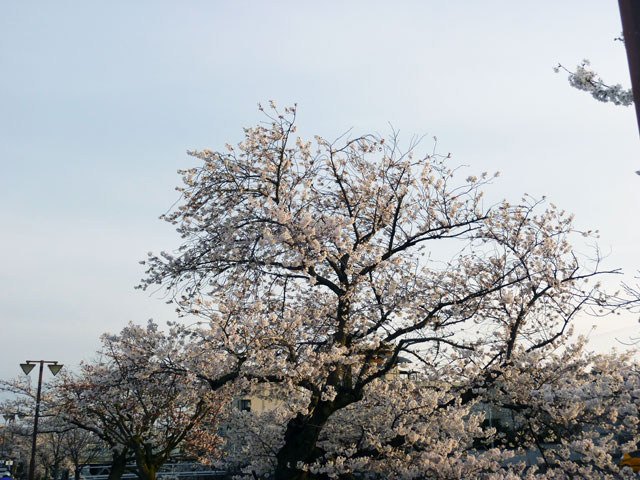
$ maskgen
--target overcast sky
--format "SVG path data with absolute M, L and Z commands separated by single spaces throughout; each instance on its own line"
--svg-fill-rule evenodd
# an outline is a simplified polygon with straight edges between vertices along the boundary
M 640 143 L 633 109 L 602 104 L 569 87 L 565 76 L 551 70 L 559 61 L 571 68 L 587 57 L 607 82 L 629 85 L 624 45 L 613 40 L 622 32 L 617 3 L 610 1 L 341 1 L 148 1 L 73 2 L 59 1 L 2 2 L 0 9 L 0 219 L 0 317 L 2 337 L 0 379 L 17 376 L 23 360 L 57 360 L 71 366 L 93 355 L 103 331 L 118 332 L 128 321 L 144 322 L 151 317 L 162 323 L 175 317 L 162 298 L 133 289 L 144 272 L 138 263 L 148 252 L 176 247 L 178 234 L 157 218 L 177 200 L 178 169 L 195 165 L 186 149 L 218 149 L 242 139 L 242 128 L 262 120 L 255 104 L 273 99 L 279 105 L 298 103 L 301 132 L 334 138 L 351 127 L 355 133 L 388 132 L 390 123 L 406 137 L 425 134 L 424 150 L 432 150 L 431 136 L 438 135 L 438 152 L 450 153 L 472 173 L 500 170 L 503 176 L 491 187 L 491 198 L 518 200 L 523 193 L 545 197 L 575 215 L 578 227 L 599 229 L 607 268 L 623 267 L 630 282 L 640 266 L 640 201 Z M 580 329 L 599 324 L 591 337 L 594 348 L 605 350 L 640 331 L 637 319 L 581 320 Z

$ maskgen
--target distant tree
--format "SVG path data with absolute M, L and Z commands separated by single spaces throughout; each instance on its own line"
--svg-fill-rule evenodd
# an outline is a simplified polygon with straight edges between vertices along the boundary
M 91 432 L 108 444 L 114 453 L 111 478 L 116 478 L 124 472 L 126 459 L 130 455 L 135 459 L 138 476 L 143 480 L 154 480 L 158 470 L 170 457 L 173 451 L 197 431 L 196 427 L 205 420 L 211 425 L 221 407 L 220 398 L 208 389 L 203 389 L 202 381 L 170 367 L 183 353 L 182 345 L 177 337 L 168 336 L 159 331 L 154 323 L 150 322 L 145 328 L 130 324 L 118 335 L 106 335 L 102 337 L 103 346 L 98 361 L 83 364 L 77 377 L 69 374 L 57 385 L 56 391 L 60 414 L 66 422 Z M 217 444 L 210 444 L 212 450 L 217 448 Z
M 68 434 L 67 429 L 53 430 L 43 429 L 38 436 L 38 441 L 37 456 L 38 460 L 37 464 L 42 468 L 42 478 L 46 480 L 50 479 L 55 480 L 60 480 L 62 471 L 66 465 L 67 458 L 65 448 L 65 438 Z
M 74 480 L 81 480 L 81 473 L 83 468 L 102 459 L 105 454 L 109 449 L 102 439 L 90 431 L 76 427 L 68 431 L 63 441 L 63 447 L 67 458 L 74 472 Z
M 532 354 L 563 342 L 573 318 L 588 309 L 615 309 L 621 302 L 603 292 L 595 278 L 603 274 L 596 253 L 591 262 L 575 252 L 570 242 L 573 236 L 592 234 L 576 230 L 569 214 L 526 196 L 521 203 L 486 204 L 481 191 L 492 179 L 487 174 L 463 176 L 446 155 L 415 155 L 415 143 L 402 150 L 398 139 L 368 135 L 329 142 L 317 136 L 314 143 L 295 137 L 295 107 L 280 113 L 275 108 L 265 123 L 245 130 L 245 141 L 222 152 L 204 151 L 190 152 L 203 164 L 183 171 L 182 203 L 163 218 L 176 226 L 185 243 L 176 253 L 149 254 L 143 289 L 162 285 L 173 295 L 179 310 L 186 315 L 200 315 L 208 323 L 193 332 L 191 367 L 208 378 L 213 389 L 229 381 L 278 382 L 291 398 L 293 407 L 279 418 L 283 428 L 272 430 L 271 456 L 258 458 L 255 470 L 276 479 L 346 478 L 380 458 L 397 459 L 376 464 L 391 478 L 473 478 L 462 474 L 487 475 L 500 469 L 500 454 L 487 457 L 474 468 L 467 468 L 468 436 L 486 436 L 475 420 L 463 425 L 465 416 L 449 409 L 471 407 L 486 389 L 498 384 L 522 351 Z M 378 399 L 391 403 L 382 410 L 399 417 L 395 423 L 383 414 L 369 417 L 362 425 L 378 432 L 359 464 L 345 463 L 359 443 L 338 427 L 354 412 L 374 410 Z M 425 377 L 456 386 L 455 395 L 433 389 L 430 396 L 417 384 L 397 388 L 384 380 L 398 368 L 400 356 L 410 359 Z M 450 463 L 449 469 L 435 467 L 425 474 L 424 465 L 401 460 L 416 442 L 431 445 L 436 456 Z M 430 428 L 440 421 L 447 435 L 431 438 Z M 406 435 L 388 429 L 401 425 Z M 332 444 L 350 445 L 334 452 Z
M 4 400 L 0 404 L 0 413 L 4 420 L 4 424 L 2 428 L 2 455 L 4 459 L 13 460 L 14 464 L 12 470 L 16 478 L 26 477 L 26 470 L 30 453 L 31 445 L 31 437 L 33 429 L 33 417 L 28 414 L 32 412 L 33 406 L 28 397 L 19 396 L 17 397 L 10 397 Z
M 0 413 L 6 416 L 9 422 L 11 433 L 11 448 L 13 458 L 20 458 L 25 464 L 18 466 L 26 479 L 28 460 L 31 454 L 34 416 L 34 410 L 36 399 L 36 392 L 28 376 L 6 381 L 0 381 L 0 389 L 10 394 L 9 398 L 0 404 Z M 55 411 L 51 410 L 51 383 L 47 382 L 43 385 L 40 406 L 36 456 L 36 475 L 42 475 L 55 478 L 61 473 L 61 466 L 65 460 L 65 456 L 61 446 L 61 439 L 68 426 L 61 424 L 56 417 Z

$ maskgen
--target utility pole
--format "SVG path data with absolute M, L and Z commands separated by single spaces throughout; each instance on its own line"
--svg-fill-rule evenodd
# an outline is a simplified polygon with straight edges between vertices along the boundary
M 622 23 L 624 41 L 626 49 L 632 87 L 633 97 L 634 101 L 639 132 L 640 132 L 640 1 L 636 0 L 619 0 L 619 6 Z

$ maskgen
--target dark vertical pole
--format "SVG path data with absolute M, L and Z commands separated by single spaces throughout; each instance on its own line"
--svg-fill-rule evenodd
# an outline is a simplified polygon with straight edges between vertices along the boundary
M 634 100 L 639 131 L 640 133 L 640 1 L 636 0 L 619 0 L 619 6 L 622 23 L 624 40 L 626 48 Z
M 41 395 L 41 390 L 43 374 L 44 361 L 40 361 L 37 393 L 36 402 L 36 406 L 34 420 L 34 425 L 32 439 L 32 445 L 30 462 L 29 473 L 29 480 L 34 480 L 35 476 L 35 463 L 36 445 L 38 426 L 39 411 L 40 407 Z

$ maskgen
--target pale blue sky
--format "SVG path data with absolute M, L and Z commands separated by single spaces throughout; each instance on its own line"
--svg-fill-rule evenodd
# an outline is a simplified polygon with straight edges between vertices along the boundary
M 132 289 L 143 272 L 137 263 L 150 250 L 168 249 L 177 244 L 177 235 L 156 218 L 176 201 L 177 169 L 194 164 L 186 149 L 216 149 L 241 140 L 242 128 L 260 121 L 256 102 L 298 103 L 301 132 L 333 138 L 353 126 L 355 133 L 387 132 L 389 121 L 408 138 L 414 134 L 438 135 L 440 152 L 450 152 L 473 172 L 501 170 L 502 175 L 488 196 L 517 200 L 523 192 L 543 196 L 575 214 L 579 226 L 601 229 L 601 249 L 611 254 L 607 265 L 624 268 L 631 276 L 640 267 L 638 206 L 640 198 L 640 144 L 633 110 L 598 103 L 568 86 L 565 77 L 551 71 L 559 60 L 571 68 L 587 56 L 607 81 L 629 84 L 623 44 L 612 41 L 621 31 L 617 2 L 576 0 L 527 2 L 499 1 L 317 1 L 115 1 L 105 2 L 59 1 L 3 2 L 0 8 L 0 211 L 1 219 L 0 315 L 3 339 L 0 379 L 17 375 L 19 361 L 44 358 L 75 364 L 96 350 L 99 333 L 120 330 L 128 321 L 143 322 L 151 316 L 162 322 L 173 318 L 172 310 L 160 299 Z M 607 319 L 593 336 L 598 348 L 605 348 L 637 324 Z

